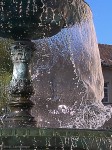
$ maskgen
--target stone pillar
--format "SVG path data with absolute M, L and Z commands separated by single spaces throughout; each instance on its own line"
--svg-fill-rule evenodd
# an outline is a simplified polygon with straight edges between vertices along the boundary
M 33 54 L 34 48 L 34 44 L 30 41 L 16 41 L 11 47 L 11 56 L 13 63 L 13 72 L 12 79 L 10 83 L 10 100 L 9 104 L 10 110 L 11 111 L 8 116 L 4 119 L 4 123 L 5 127 L 32 127 L 36 126 L 36 121 L 35 121 L 33 116 L 31 116 L 30 111 L 34 104 L 33 103 L 30 99 L 30 98 L 33 93 L 33 88 L 32 83 L 30 77 L 29 69 L 29 65 L 31 58 Z

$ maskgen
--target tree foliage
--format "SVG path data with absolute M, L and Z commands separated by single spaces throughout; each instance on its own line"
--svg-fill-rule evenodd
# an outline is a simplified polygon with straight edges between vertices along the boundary
M 9 51 L 11 40 L 3 39 L 1 37 L 0 42 L 0 113 L 2 113 L 2 108 L 3 108 L 7 106 L 8 96 L 8 91 L 7 89 L 9 88 L 7 88 L 11 79 L 12 65 L 12 63 L 10 57 L 10 49 Z

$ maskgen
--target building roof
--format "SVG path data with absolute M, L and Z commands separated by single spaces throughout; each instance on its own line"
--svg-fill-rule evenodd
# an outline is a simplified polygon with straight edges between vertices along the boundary
M 100 53 L 101 61 L 101 62 L 103 66 L 112 67 L 112 45 L 100 44 L 98 44 Z

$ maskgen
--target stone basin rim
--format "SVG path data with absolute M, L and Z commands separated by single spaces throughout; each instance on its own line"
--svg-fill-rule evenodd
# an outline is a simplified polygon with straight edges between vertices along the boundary
M 102 129 L 98 130 L 92 129 L 75 129 L 59 128 L 40 128 L 32 127 L 29 127 L 25 128 L 1 128 L 0 131 L 0 136 L 28 136 L 45 137 L 68 137 L 72 136 L 70 137 L 78 136 L 87 137 L 85 136 L 90 137 L 102 137 L 103 134 L 105 138 L 106 137 L 112 137 L 112 130 Z

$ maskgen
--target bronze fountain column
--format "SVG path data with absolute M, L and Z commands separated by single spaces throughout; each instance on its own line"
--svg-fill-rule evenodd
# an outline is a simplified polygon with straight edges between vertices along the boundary
M 33 88 L 30 76 L 29 69 L 29 64 L 33 55 L 34 48 L 34 44 L 32 42 L 28 41 L 15 41 L 10 48 L 11 50 L 11 56 L 13 64 L 13 72 L 12 79 L 10 83 L 10 95 L 11 99 L 9 103 L 9 106 L 11 111 L 4 121 L 5 126 L 10 127 L 21 127 L 28 126 L 26 127 L 32 126 L 32 127 L 36 125 L 36 120 L 35 122 L 34 117 L 31 116 L 31 112 L 30 111 L 34 104 L 33 103 L 30 99 L 33 93 Z

